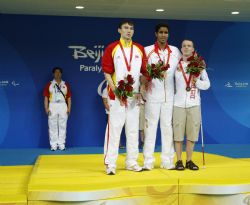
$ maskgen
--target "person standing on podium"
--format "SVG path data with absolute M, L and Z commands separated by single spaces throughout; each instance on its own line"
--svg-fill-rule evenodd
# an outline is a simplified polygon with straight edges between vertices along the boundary
M 134 33 L 134 24 L 129 20 L 125 20 L 120 23 L 118 27 L 118 31 L 120 35 L 120 40 L 113 42 L 106 47 L 102 60 L 102 69 L 108 84 L 108 88 L 109 104 L 110 108 L 109 112 L 109 126 L 107 142 L 104 146 L 106 146 L 105 151 L 104 162 L 106 166 L 106 174 L 111 175 L 116 174 L 116 163 L 118 156 L 119 144 L 121 132 L 124 125 L 125 125 L 126 141 L 126 148 L 127 152 L 126 161 L 126 169 L 132 171 L 138 172 L 142 171 L 142 167 L 138 164 L 137 160 L 139 152 L 138 144 L 139 130 L 139 110 L 140 108 L 138 103 L 141 99 L 141 95 L 139 93 L 140 80 L 139 79 L 142 72 L 143 74 L 145 67 L 143 64 L 145 56 L 143 46 L 132 41 L 132 37 Z M 132 92 L 135 93 L 133 97 L 128 97 L 127 102 L 117 94 L 117 89 L 128 80 L 133 84 Z
M 162 148 L 161 153 L 161 168 L 166 169 L 174 169 L 174 147 L 172 125 L 172 117 L 174 94 L 174 74 L 178 64 L 181 54 L 178 48 L 174 46 L 168 45 L 168 39 L 170 30 L 167 24 L 163 23 L 156 25 L 155 32 L 156 42 L 152 45 L 145 47 L 145 51 L 148 61 L 148 66 L 154 68 L 161 63 L 167 69 L 161 79 L 156 78 L 151 79 L 148 83 L 152 84 L 145 94 L 146 101 L 145 106 L 145 130 L 144 128 L 145 136 L 143 153 L 144 157 L 144 170 L 152 170 L 154 167 L 154 163 L 155 161 L 154 154 L 158 124 L 160 120 L 161 138 L 161 144 Z
M 175 170 L 183 170 L 186 168 L 192 170 L 198 170 L 199 168 L 192 160 L 192 156 L 195 143 L 198 139 L 200 129 L 201 121 L 201 110 L 200 106 L 201 102 L 200 97 L 200 90 L 207 90 L 210 86 L 210 82 L 205 68 L 206 66 L 204 60 L 195 52 L 194 45 L 193 41 L 189 40 L 184 40 L 182 43 L 182 57 L 179 63 L 178 68 L 175 73 L 175 82 L 176 92 L 174 98 L 173 125 L 174 138 L 175 144 L 175 148 L 177 157 L 177 161 L 175 165 Z M 187 157 L 186 162 L 186 166 L 184 167 L 181 156 L 182 154 L 182 148 L 184 137 L 186 134 L 186 153 Z

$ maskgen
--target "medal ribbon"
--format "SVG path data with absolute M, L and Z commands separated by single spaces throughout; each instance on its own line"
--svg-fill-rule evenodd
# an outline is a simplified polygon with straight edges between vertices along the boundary
M 190 73 L 188 80 L 186 74 L 185 73 L 182 65 L 181 62 L 182 58 L 179 62 L 179 65 L 183 75 L 184 79 L 186 83 L 186 88 L 191 88 L 190 85 L 191 80 L 192 76 Z
M 126 57 L 124 49 L 120 41 L 119 44 L 119 45 L 122 51 L 123 55 L 126 65 L 128 71 L 130 72 L 131 68 L 131 65 L 133 53 L 133 43 L 131 44 L 130 57 L 129 64 L 127 58 L 128 57 Z
M 168 65 L 169 64 L 170 56 L 171 52 L 172 52 L 168 45 L 166 45 L 166 47 L 168 51 L 168 56 L 166 64 L 165 64 L 164 60 L 162 60 L 159 54 L 159 50 L 158 45 L 157 47 L 155 43 L 155 49 L 154 49 L 156 54 L 157 54 L 159 58 L 164 64 L 164 65 Z

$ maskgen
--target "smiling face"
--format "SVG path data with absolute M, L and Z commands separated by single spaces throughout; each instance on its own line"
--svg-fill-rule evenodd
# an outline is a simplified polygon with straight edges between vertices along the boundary
M 194 51 L 194 45 L 192 41 L 188 40 L 184 40 L 182 43 L 182 47 L 181 49 L 183 56 L 188 57 L 192 55 Z
M 123 38 L 125 40 L 131 40 L 134 33 L 134 26 L 127 23 L 123 23 L 125 24 L 122 24 L 120 28 L 118 28 L 118 32 L 121 34 L 121 38 Z
M 160 27 L 158 31 L 156 32 L 155 33 L 156 38 L 158 43 L 161 44 L 166 44 L 169 36 L 169 32 L 167 27 Z

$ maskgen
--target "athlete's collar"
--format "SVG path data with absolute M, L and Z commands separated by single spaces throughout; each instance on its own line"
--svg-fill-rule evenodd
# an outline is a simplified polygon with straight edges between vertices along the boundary
M 128 45 L 123 38 L 120 38 L 120 41 L 123 47 L 131 47 L 132 43 L 132 39 L 129 43 Z
M 158 42 L 156 41 L 154 46 L 155 46 L 156 51 L 157 50 L 161 50 L 161 48 L 159 46 Z M 168 43 L 166 43 L 164 50 L 166 49 L 170 50 Z

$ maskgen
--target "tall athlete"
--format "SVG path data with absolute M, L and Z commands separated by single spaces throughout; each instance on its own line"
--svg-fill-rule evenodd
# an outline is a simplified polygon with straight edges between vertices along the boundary
M 128 104 L 126 107 L 120 98 L 114 94 L 118 82 L 129 74 L 134 78 L 133 91 L 137 93 L 139 92 L 140 81 L 139 80 L 141 73 L 146 66 L 143 66 L 144 50 L 142 46 L 132 41 L 132 37 L 134 33 L 134 23 L 128 20 L 119 23 L 118 30 L 120 34 L 120 40 L 109 44 L 105 50 L 102 60 L 102 68 L 108 84 L 108 90 L 110 110 L 108 128 L 108 138 L 105 145 L 105 157 L 104 159 L 106 167 L 106 172 L 108 175 L 112 175 L 116 174 L 116 162 L 118 157 L 118 153 L 120 137 L 123 126 L 125 125 L 125 131 L 127 140 L 126 145 L 127 154 L 126 159 L 126 169 L 137 172 L 141 171 L 142 167 L 138 165 L 137 160 L 139 151 L 138 148 L 139 112 L 139 106 L 137 102 L 140 94 L 136 94 L 135 96 L 128 99 Z
M 151 89 L 146 92 L 145 117 L 145 127 L 144 131 L 145 133 L 144 152 L 143 150 L 144 158 L 144 170 L 150 170 L 154 168 L 154 153 L 156 138 L 158 123 L 160 120 L 161 136 L 161 143 L 162 147 L 161 156 L 161 168 L 168 169 L 174 169 L 174 149 L 173 140 L 172 121 L 172 117 L 174 94 L 174 74 L 181 56 L 180 51 L 175 46 L 168 45 L 169 29 L 168 24 L 157 24 L 155 30 L 156 42 L 152 45 L 145 47 L 145 52 L 148 60 L 148 64 L 156 64 L 160 61 L 169 66 L 168 70 L 166 71 L 164 80 L 162 81 L 158 79 L 153 79 Z

